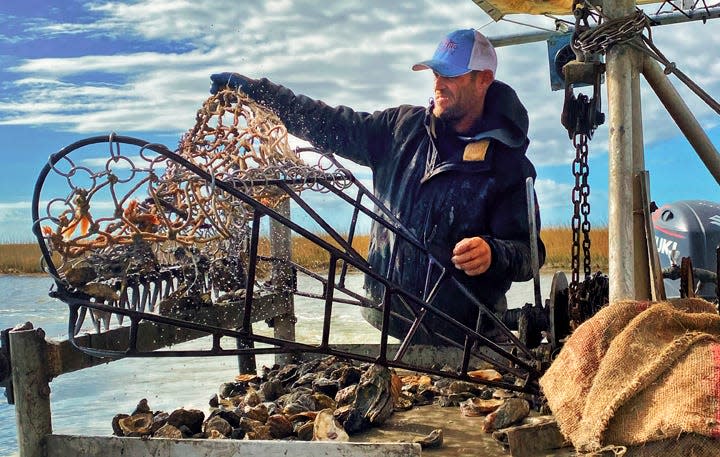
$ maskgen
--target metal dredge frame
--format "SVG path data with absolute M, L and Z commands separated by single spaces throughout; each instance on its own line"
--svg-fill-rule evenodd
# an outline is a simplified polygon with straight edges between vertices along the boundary
M 55 289 L 50 294 L 69 305 L 68 338 L 77 349 L 94 357 L 179 357 L 297 353 L 320 353 L 460 379 L 476 381 L 467 375 L 471 356 L 489 362 L 502 373 L 511 373 L 522 382 L 517 384 L 505 381 L 482 381 L 483 384 L 521 392 L 538 393 L 537 380 L 541 374 L 540 365 L 531 351 L 482 303 L 477 300 L 454 276 L 454 271 L 441 265 L 415 236 L 406 229 L 373 194 L 331 156 L 323 156 L 333 167 L 309 175 L 240 180 L 226 174 L 222 180 L 197 164 L 161 145 L 130 137 L 110 135 L 89 138 L 76 142 L 53 155 L 41 172 L 35 187 L 32 207 L 35 233 L 49 274 L 55 279 Z M 68 283 L 63 266 L 59 269 L 52 251 L 52 235 L 57 240 L 67 222 L 53 234 L 42 227 L 43 221 L 59 222 L 53 215 L 40 216 L 41 195 L 46 178 L 53 172 L 69 178 L 78 170 L 87 171 L 85 167 L 76 167 L 68 155 L 84 146 L 107 143 L 114 159 L 122 158 L 120 145 L 130 145 L 158 154 L 169 168 L 177 168 L 210 186 L 211 194 L 241 202 L 250 217 L 247 250 L 247 278 L 239 328 L 231 329 L 192 321 L 192 315 L 174 316 L 160 315 L 158 303 L 188 281 L 192 281 L 198 294 L 209 293 L 213 286 L 205 272 L 189 277 L 179 265 L 167 265 L 155 274 L 139 273 L 123 275 L 104 281 L 118 293 L 117 297 L 100 299 Z M 323 294 L 300 292 L 293 280 L 291 293 L 323 299 L 325 308 L 321 342 L 317 345 L 253 334 L 251 318 L 254 300 L 262 294 L 257 279 L 258 261 L 269 261 L 309 275 L 323 283 Z M 351 246 L 360 213 L 369 217 L 396 237 L 390 261 L 396 256 L 401 242 L 418 249 L 427 260 L 426 283 L 423 295 L 417 296 L 405 290 L 388 277 L 381 276 L 371 269 L 366 259 Z M 378 357 L 362 355 L 333 347 L 329 342 L 333 303 L 341 303 L 382 309 L 382 324 Z M 260 219 L 267 216 L 315 244 L 330 256 L 329 266 L 325 274 L 314 273 L 288 260 L 261 256 L 258 252 L 260 241 Z M 511 343 L 510 347 L 498 345 L 473 329 L 465 326 L 431 304 L 440 287 L 447 284 L 460 290 L 485 318 L 492 320 Z M 462 350 L 462 363 L 459 372 L 448 372 L 403 361 L 413 336 L 421 328 Z M 145 351 L 137 344 L 142 330 L 141 321 L 193 331 L 212 338 L 212 347 L 208 349 Z M 300 194 L 303 189 L 332 193 L 353 207 L 353 216 L 346 236 L 338 232 L 304 201 Z M 129 332 L 126 350 L 112 350 L 92 346 L 92 338 L 77 338 L 85 320 L 90 317 L 97 333 L 108 330 L 109 318 L 114 315 L 122 327 L 125 318 L 129 318 Z M 332 243 L 285 217 L 262 200 L 269 192 L 276 199 L 290 198 L 332 238 Z M 346 288 L 345 277 L 348 267 L 352 267 L 382 284 L 385 289 L 384 299 L 378 304 Z M 394 355 L 390 355 L 388 328 L 391 317 L 406 320 L 410 329 Z M 424 324 L 429 319 L 442 319 L 465 334 L 465 343 L 461 344 L 439 335 Z M 413 318 L 407 319 L 393 310 L 393 297 L 397 297 Z M 55 167 L 63 159 L 75 167 L 64 175 Z M 223 347 L 221 339 L 228 337 L 236 341 L 236 348 Z M 336 291 L 348 295 L 350 300 L 335 297 Z M 250 194 L 257 187 L 265 188 L 254 197 Z M 254 348 L 255 342 L 271 346 Z M 368 201 L 376 208 L 365 206 Z M 69 198 L 61 201 L 68 205 Z

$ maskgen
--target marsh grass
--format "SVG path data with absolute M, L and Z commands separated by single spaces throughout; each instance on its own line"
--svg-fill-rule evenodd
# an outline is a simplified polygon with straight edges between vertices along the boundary
M 0 273 L 9 274 L 29 274 L 41 272 L 40 260 L 41 256 L 38 246 L 32 243 L 0 243 Z M 545 244 L 547 254 L 544 269 L 561 270 L 571 270 L 571 260 L 572 232 L 570 227 L 550 227 L 542 229 L 541 236 Z M 295 237 L 293 241 L 292 259 L 299 264 L 317 270 L 326 268 L 329 263 L 329 254 L 323 249 L 303 237 Z M 607 272 L 608 252 L 608 234 L 607 227 L 600 227 L 591 229 L 591 255 L 593 271 L 598 270 Z M 353 246 L 360 254 L 365 255 L 368 251 L 370 235 L 357 235 L 353 241 Z M 259 253 L 266 255 L 270 254 L 269 240 L 263 238 L 259 247 Z M 325 238 L 330 244 L 337 245 L 331 238 Z M 580 264 L 582 268 L 583 258 Z
M 41 255 L 40 250 L 37 244 L 23 243 L 9 243 L 5 244 L 0 244 L 0 273 L 11 274 L 26 274 L 41 273 Z
M 571 227 L 550 227 L 542 229 L 541 236 L 546 248 L 546 259 L 543 269 L 548 269 L 569 271 L 573 265 L 571 261 L 573 236 Z M 599 270 L 607 273 L 608 259 L 608 228 L 605 226 L 590 229 L 590 254 L 592 271 L 594 272 Z M 582 244 L 583 240 L 582 232 L 580 235 L 579 241 L 580 245 L 580 261 L 581 274 L 584 260 Z

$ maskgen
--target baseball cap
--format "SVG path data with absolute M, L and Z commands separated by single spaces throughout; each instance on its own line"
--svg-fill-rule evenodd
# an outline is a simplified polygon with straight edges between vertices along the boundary
M 447 35 L 438 46 L 432 58 L 413 65 L 412 69 L 415 71 L 431 69 L 443 77 L 453 77 L 462 75 L 474 70 L 491 70 L 495 75 L 497 64 L 497 58 L 494 48 L 487 38 L 475 29 L 463 29 L 454 31 Z

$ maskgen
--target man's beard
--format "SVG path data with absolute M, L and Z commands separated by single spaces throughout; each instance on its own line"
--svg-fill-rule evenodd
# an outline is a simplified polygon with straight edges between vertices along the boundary
M 443 111 L 439 112 L 437 105 L 433 109 L 433 115 L 437 118 L 450 125 L 457 121 L 461 118 L 459 111 L 455 107 L 447 108 Z

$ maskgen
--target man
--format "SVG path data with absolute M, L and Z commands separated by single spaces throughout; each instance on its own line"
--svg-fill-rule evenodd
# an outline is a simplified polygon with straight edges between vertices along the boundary
M 502 301 L 512 282 L 532 279 L 532 270 L 525 179 L 537 175 L 526 155 L 528 121 L 527 112 L 512 88 L 494 78 L 497 62 L 494 48 L 483 35 L 471 28 L 452 32 L 440 43 L 432 59 L 414 65 L 412 70 L 432 69 L 434 76 L 434 98 L 427 108 L 405 105 L 371 113 L 357 112 L 345 106 L 333 107 L 293 92 L 266 79 L 254 80 L 233 72 L 211 75 L 213 94 L 223 86 L 239 88 L 249 96 L 278 114 L 291 134 L 309 141 L 321 150 L 333 153 L 372 168 L 375 194 L 426 247 L 432 256 L 444 266 L 451 269 L 460 283 L 490 309 Z M 368 260 L 374 271 L 390 279 L 415 296 L 422 297 L 426 287 L 427 259 L 413 246 L 398 240 L 377 224 L 373 224 Z M 431 303 L 473 330 L 478 323 L 478 309 L 458 288 L 445 281 Z M 430 314 L 413 341 L 432 344 L 463 343 L 463 332 Z M 366 289 L 371 299 L 379 303 L 383 298 L 384 286 L 367 277 Z M 410 327 L 408 319 L 396 318 L 391 321 L 390 334 L 402 338 Z M 393 296 L 392 311 L 410 317 L 407 301 Z M 377 327 L 381 322 L 381 313 L 374 309 L 363 309 L 364 316 Z M 485 318 L 479 331 L 492 335 L 494 330 Z M 544 245 L 538 242 L 540 263 L 544 263 Z M 539 231 L 539 211 L 536 206 L 537 226 Z

